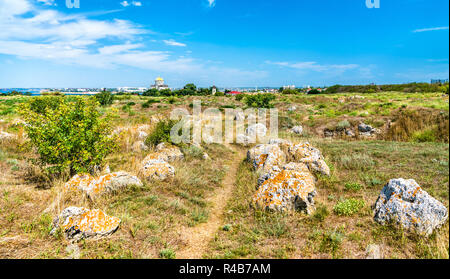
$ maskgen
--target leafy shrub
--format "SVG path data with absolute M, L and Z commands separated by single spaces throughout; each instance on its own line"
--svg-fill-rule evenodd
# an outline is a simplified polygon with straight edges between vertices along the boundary
M 434 129 L 426 129 L 426 130 L 415 132 L 412 136 L 412 141 L 417 142 L 435 142 L 436 140 L 435 132 Z
M 322 238 L 320 245 L 320 251 L 323 252 L 330 252 L 335 253 L 340 249 L 344 236 L 342 233 L 338 232 L 325 232 L 327 233 L 323 233 Z
M 109 124 L 110 117 L 101 118 L 96 101 L 92 98 L 76 97 L 74 102 L 69 102 L 63 97 L 36 97 L 20 106 L 20 113 L 26 123 L 25 128 L 29 138 L 29 142 L 37 151 L 39 155 L 38 164 L 51 174 L 61 174 L 66 171 L 69 171 L 71 176 L 79 172 L 93 172 L 94 167 L 102 164 L 104 158 L 115 149 L 114 137 L 108 136 L 112 133 L 112 128 Z
M 270 102 L 276 99 L 276 96 L 272 94 L 259 94 L 255 95 L 248 95 L 246 96 L 244 101 L 247 106 L 257 108 L 271 108 L 274 106 Z
M 244 100 L 242 99 L 246 96 L 243 94 L 239 94 L 235 96 L 235 100 L 238 101 Z
M 112 104 L 114 100 L 114 95 L 110 92 L 104 91 L 98 94 L 94 95 L 94 98 L 103 106 L 107 106 Z
M 351 216 L 357 213 L 364 207 L 365 207 L 365 203 L 364 200 L 359 200 L 351 198 L 337 203 L 334 208 L 334 212 L 338 215 L 343 216 Z
M 173 127 L 176 123 L 175 121 L 169 120 L 167 121 L 162 121 L 158 123 L 156 127 L 148 136 L 145 141 L 145 144 L 150 147 L 158 145 L 160 143 L 165 142 L 169 143 L 170 141 L 170 133 Z
M 128 101 L 127 106 L 134 106 L 137 104 L 134 102 L 129 102 Z

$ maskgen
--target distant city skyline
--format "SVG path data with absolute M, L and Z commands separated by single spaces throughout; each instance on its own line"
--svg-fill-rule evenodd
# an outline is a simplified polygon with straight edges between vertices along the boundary
M 149 87 L 160 74 L 172 88 L 181 88 L 187 83 L 193 83 L 200 87 L 236 88 L 298 86 L 328 86 L 336 84 L 382 84 L 416 82 L 428 82 L 432 79 L 449 79 L 449 66 L 449 2 L 445 0 L 382 1 L 379 9 L 368 9 L 365 0 L 336 1 L 332 0 L 239 1 L 235 0 L 156 0 L 126 1 L 80 0 L 80 8 L 67 9 L 64 0 L 0 0 L 0 88 L 86 88 Z

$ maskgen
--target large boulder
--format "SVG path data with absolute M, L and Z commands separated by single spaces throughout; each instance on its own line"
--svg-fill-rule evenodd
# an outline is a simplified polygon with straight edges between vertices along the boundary
M 162 143 L 158 145 L 157 145 L 156 149 L 157 153 L 155 153 L 148 155 L 146 159 L 143 161 L 157 159 L 166 161 L 167 162 L 171 162 L 183 159 L 184 158 L 184 154 L 182 152 L 179 147 L 173 146 L 169 146 L 168 147 L 166 143 Z
M 442 203 L 432 197 L 417 184 L 415 180 L 411 179 L 407 180 L 401 178 L 397 179 L 391 179 L 388 184 L 384 186 L 374 206 L 375 210 L 374 220 L 380 224 L 395 223 L 401 225 L 405 230 L 414 231 L 422 235 L 429 235 L 437 228 L 444 224 L 448 217 L 448 210 Z
M 119 191 L 133 185 L 136 186 L 143 186 L 142 182 L 135 176 L 131 175 L 126 172 L 120 171 L 122 172 L 109 173 L 100 177 L 97 179 L 88 174 L 77 174 L 65 184 L 65 189 L 70 190 L 80 190 L 86 193 L 91 198 L 100 194 Z
M 172 166 L 166 161 L 158 159 L 153 159 L 155 160 L 148 160 L 143 163 L 142 171 L 142 175 L 148 179 L 151 180 L 164 180 L 170 177 L 173 177 L 175 173 L 175 168 Z
M 316 194 L 314 179 L 310 172 L 299 172 L 291 170 L 283 170 L 274 176 L 265 181 L 259 188 L 254 196 L 253 201 L 257 207 L 264 209 L 280 211 L 293 210 L 303 211 L 310 215 L 314 209 L 314 201 L 313 199 Z
M 105 237 L 110 235 L 116 231 L 120 224 L 121 220 L 116 217 L 109 216 L 99 209 L 90 210 L 85 208 L 77 207 L 68 207 L 62 211 L 62 212 L 53 222 L 53 228 L 51 232 L 53 235 L 60 227 L 67 239 L 78 241 L 84 239 Z
M 248 161 L 251 162 L 255 170 L 265 172 L 269 171 L 275 166 L 279 166 L 283 165 L 286 161 L 286 156 L 277 144 L 259 144 L 253 148 L 248 151 L 247 156 Z
M 274 166 L 269 170 L 265 172 L 260 175 L 257 181 L 258 189 L 265 181 L 274 177 L 280 172 L 283 170 L 287 170 L 306 173 L 309 173 L 314 180 L 315 182 L 315 179 L 310 172 L 308 168 L 304 163 L 299 163 L 291 162 L 286 164 L 280 168 L 279 166 Z
M 121 171 L 121 172 L 110 173 L 102 176 L 95 180 L 95 184 L 91 184 L 91 188 L 89 189 L 88 194 L 90 196 L 96 195 L 108 192 L 116 192 L 131 186 L 138 186 L 140 187 L 144 185 L 139 178 L 135 176 L 131 175 L 126 172 Z
M 308 166 L 310 170 L 316 172 L 329 176 L 330 174 L 330 170 L 323 157 L 319 149 L 312 147 L 308 142 L 299 144 L 290 146 L 288 150 L 288 160 L 296 162 L 304 163 Z

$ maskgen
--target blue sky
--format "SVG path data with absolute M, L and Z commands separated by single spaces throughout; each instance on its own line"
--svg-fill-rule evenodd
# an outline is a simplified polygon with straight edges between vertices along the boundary
M 11 87 L 96 87 L 149 86 L 158 75 L 162 75 L 171 87 L 180 87 L 190 81 L 200 86 L 278 86 L 293 84 L 298 86 L 315 85 L 386 83 L 399 83 L 415 81 L 428 81 L 432 78 L 449 78 L 449 2 L 445 0 L 380 0 L 380 8 L 367 9 L 365 0 L 142 0 L 138 1 L 108 0 L 80 0 L 80 8 L 66 8 L 66 0 L 0 0 L 0 88 Z

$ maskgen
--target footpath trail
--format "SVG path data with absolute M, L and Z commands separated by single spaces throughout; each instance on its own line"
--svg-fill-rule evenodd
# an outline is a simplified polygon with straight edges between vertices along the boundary
M 241 162 L 244 157 L 244 152 L 236 150 L 229 146 L 232 150 L 236 151 L 229 166 L 228 171 L 223 181 L 222 187 L 218 189 L 214 192 L 214 195 L 209 198 L 208 201 L 212 206 L 209 213 L 209 217 L 207 222 L 194 227 L 190 227 L 186 228 L 181 231 L 181 238 L 188 244 L 181 250 L 177 251 L 177 258 L 182 259 L 201 259 L 207 251 L 208 245 L 213 238 L 220 227 L 223 226 L 223 213 L 228 201 L 231 197 L 235 184 L 238 169 Z

